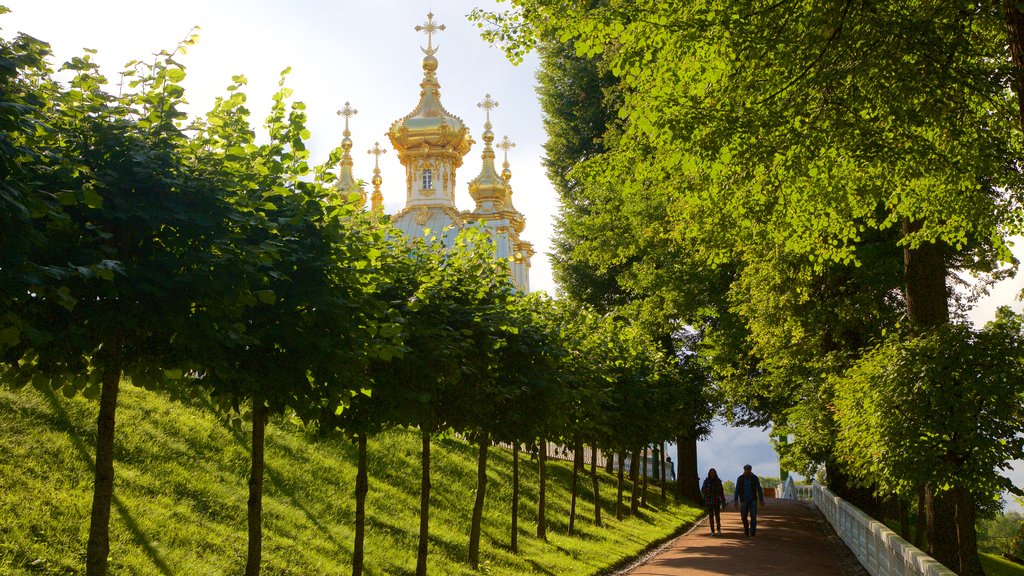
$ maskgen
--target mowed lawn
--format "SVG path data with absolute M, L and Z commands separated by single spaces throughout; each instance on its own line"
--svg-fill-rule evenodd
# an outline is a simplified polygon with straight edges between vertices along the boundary
M 235 431 L 200 401 L 186 404 L 125 384 L 118 409 L 115 496 L 111 524 L 111 575 L 235 575 L 243 572 L 246 546 L 246 509 L 249 456 L 248 426 Z M 429 573 L 443 576 L 462 574 L 598 574 L 692 524 L 701 511 L 662 500 L 657 489 L 649 494 L 649 508 L 620 522 L 614 519 L 614 476 L 600 472 L 604 527 L 594 526 L 590 480 L 582 481 L 576 537 L 566 537 L 571 465 L 551 461 L 548 486 L 549 539 L 546 543 L 534 537 L 538 487 L 536 462 L 521 456 L 520 554 L 508 550 L 511 498 L 511 451 L 493 447 L 489 461 L 489 483 L 484 514 L 480 572 L 472 572 L 466 562 L 470 516 L 475 493 L 476 447 L 451 437 L 434 444 Z M 27 388 L 15 391 L 0 385 L 0 574 L 83 574 L 84 556 L 91 499 L 96 403 L 83 398 L 72 399 Z M 320 439 L 295 422 L 278 417 L 268 426 L 264 507 L 264 575 L 350 574 L 354 513 L 355 445 L 341 438 Z M 415 431 L 395 430 L 380 435 L 369 442 L 370 481 L 366 543 L 366 575 L 414 574 L 418 531 L 420 439 Z

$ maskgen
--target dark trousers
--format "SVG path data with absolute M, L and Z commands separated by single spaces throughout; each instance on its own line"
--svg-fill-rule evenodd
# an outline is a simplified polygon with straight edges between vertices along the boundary
M 714 504 L 712 505 L 707 505 L 710 528 L 712 533 L 715 533 L 717 525 L 717 531 L 721 533 L 721 522 L 720 518 L 721 504 Z
M 746 501 L 740 501 L 740 512 L 745 534 L 755 534 L 757 522 L 757 501 L 753 499 Z

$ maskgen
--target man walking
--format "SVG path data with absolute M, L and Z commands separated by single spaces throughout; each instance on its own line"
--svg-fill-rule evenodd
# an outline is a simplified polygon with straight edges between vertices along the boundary
M 744 529 L 744 534 L 752 537 L 756 534 L 757 515 L 758 505 L 764 505 L 762 488 L 758 477 L 752 473 L 752 467 L 749 463 L 743 466 L 743 474 L 738 477 L 735 484 L 734 499 L 734 506 L 739 503 L 741 517 Z

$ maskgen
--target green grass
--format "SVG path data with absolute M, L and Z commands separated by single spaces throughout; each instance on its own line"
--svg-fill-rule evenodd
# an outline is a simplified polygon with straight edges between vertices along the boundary
M 244 568 L 247 484 L 249 462 L 248 437 L 231 431 L 205 407 L 171 402 L 161 395 L 125 385 L 118 410 L 115 495 L 111 524 L 110 574 L 200 575 L 241 574 Z M 0 388 L 0 574 L 82 574 L 91 498 L 96 403 L 90 401 Z M 698 509 L 664 503 L 652 493 L 652 507 L 620 522 L 614 519 L 614 478 L 601 472 L 605 527 L 597 528 L 592 521 L 590 482 L 584 482 L 575 538 L 566 537 L 570 467 L 561 461 L 549 466 L 549 542 L 535 539 L 537 479 L 536 464 L 523 456 L 518 556 L 507 549 L 511 492 L 511 452 L 495 448 L 491 453 L 481 552 L 481 574 L 599 574 L 692 523 L 700 514 Z M 351 568 L 355 446 L 341 439 L 317 440 L 294 423 L 273 421 L 267 432 L 263 571 L 265 575 L 350 574 Z M 370 475 L 365 575 L 414 574 L 418 524 L 419 474 L 419 437 L 413 432 L 394 430 L 369 442 Z M 474 574 L 465 562 L 475 481 L 476 448 L 453 438 L 434 443 L 429 572 L 436 575 Z
M 1005 559 L 997 555 L 985 553 L 980 553 L 982 567 L 985 570 L 986 576 L 1024 576 L 1024 566 Z

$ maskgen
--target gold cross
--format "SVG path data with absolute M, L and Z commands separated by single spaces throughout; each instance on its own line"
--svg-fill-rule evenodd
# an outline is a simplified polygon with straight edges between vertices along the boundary
M 507 168 L 508 165 L 508 151 L 517 145 L 509 139 L 507 135 L 505 135 L 500 143 L 496 145 L 497 148 L 503 150 L 504 154 L 504 163 Z
M 486 125 L 489 129 L 490 125 L 490 117 L 489 115 L 491 110 L 499 106 L 499 102 L 493 100 L 489 94 L 486 94 L 484 99 L 482 102 L 478 103 L 478 107 L 484 109 L 486 114 Z
M 421 48 L 426 55 L 434 55 L 438 49 L 432 46 L 432 36 L 436 31 L 445 31 L 445 25 L 439 25 L 434 22 L 432 12 L 428 12 L 427 19 L 423 25 L 419 25 L 415 27 L 415 31 L 422 31 L 426 33 L 428 37 L 428 47 L 425 49 Z
M 373 154 L 375 157 L 375 173 L 379 168 L 379 157 L 383 154 L 388 150 L 380 148 L 379 142 L 375 142 L 374 149 L 368 150 L 368 154 Z
M 346 102 L 344 108 L 337 111 L 337 115 L 345 117 L 345 132 L 347 136 L 349 132 L 349 119 L 358 113 L 358 110 L 352 108 L 349 102 Z

